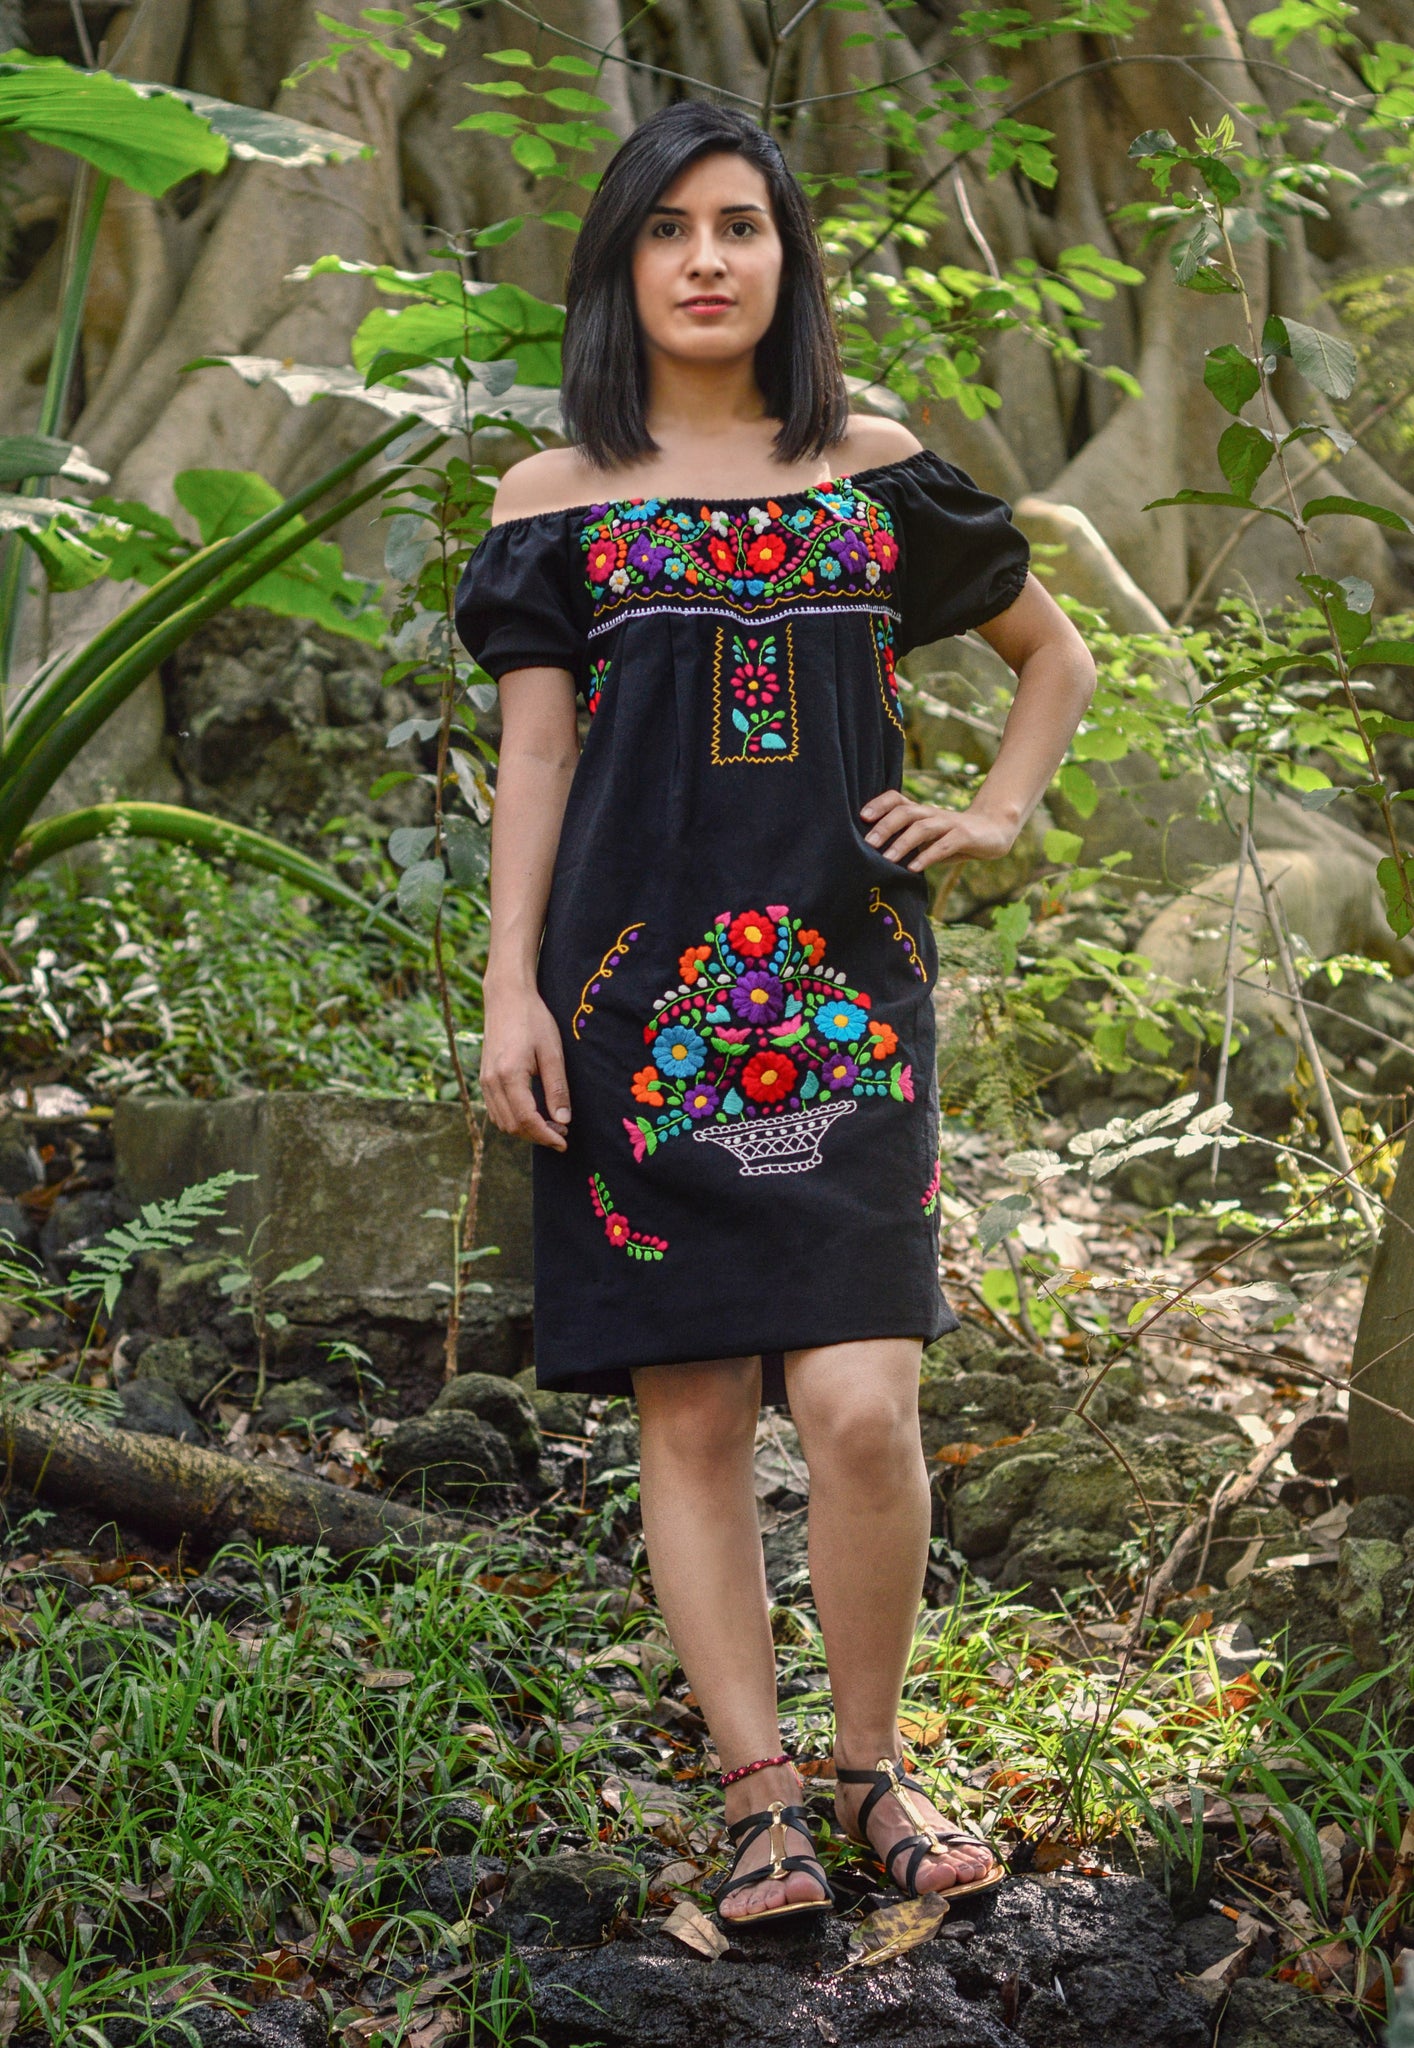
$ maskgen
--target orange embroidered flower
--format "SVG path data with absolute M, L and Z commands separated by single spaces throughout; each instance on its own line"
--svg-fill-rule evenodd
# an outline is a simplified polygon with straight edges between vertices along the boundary
M 887 1022 L 879 1019 L 871 1019 L 868 1028 L 875 1041 L 872 1047 L 872 1057 L 880 1061 L 889 1055 L 897 1048 L 898 1042 L 897 1034 Z
M 738 954 L 748 958 L 761 958 L 771 953 L 775 947 L 777 934 L 774 920 L 754 911 L 747 911 L 737 916 L 731 923 L 728 936 L 732 946 Z
M 785 1053 L 763 1051 L 756 1054 L 747 1064 L 742 1074 L 742 1085 L 748 1097 L 760 1101 L 775 1101 L 789 1093 L 796 1079 L 797 1070 L 793 1061 Z
M 700 963 L 711 957 L 712 948 L 706 944 L 687 948 L 680 957 L 679 964 L 681 978 L 686 985 L 691 986 L 700 978 Z
M 664 1101 L 661 1085 L 661 1077 L 654 1066 L 648 1066 L 634 1073 L 632 1084 L 632 1092 L 635 1098 L 641 1102 L 660 1107 Z
M 798 942 L 807 955 L 811 965 L 818 965 L 825 953 L 826 943 L 822 935 L 811 927 L 798 932 Z

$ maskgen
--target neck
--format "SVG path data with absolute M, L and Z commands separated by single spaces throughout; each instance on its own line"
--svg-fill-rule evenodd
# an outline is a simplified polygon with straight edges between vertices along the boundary
M 765 407 L 756 379 L 753 354 L 718 362 L 695 362 L 648 349 L 648 379 L 647 428 L 660 447 L 670 447 L 677 439 L 727 436 L 758 425 L 766 418 Z

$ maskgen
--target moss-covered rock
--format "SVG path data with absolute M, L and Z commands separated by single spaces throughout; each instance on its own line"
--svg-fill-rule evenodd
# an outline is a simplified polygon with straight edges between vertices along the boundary
M 513 1450 L 522 1479 L 532 1478 L 539 1465 L 542 1429 L 528 1393 L 516 1381 L 478 1372 L 459 1374 L 444 1386 L 431 1405 L 429 1413 L 462 1413 L 473 1415 L 500 1432 Z
M 937 1376 L 921 1383 L 919 1401 L 924 1450 L 932 1458 L 942 1446 L 963 1441 L 991 1445 L 1004 1437 L 1020 1435 L 1030 1423 L 1042 1419 L 1037 1410 L 1044 1407 L 1046 1421 L 1054 1420 L 1054 1407 L 1065 1398 L 1049 1390 L 1029 1387 L 1002 1373 L 971 1371 L 950 1376 Z
M 547 1436 L 580 1437 L 584 1435 L 592 1396 L 586 1394 L 558 1389 L 541 1389 L 536 1384 L 534 1367 L 530 1367 L 515 1375 L 515 1384 L 525 1392 L 542 1433 Z
M 1050 1479 L 1070 1442 L 1060 1431 L 1036 1432 L 1023 1446 L 1007 1447 L 974 1460 L 951 1500 L 951 1525 L 954 1544 L 969 1561 L 992 1556 L 1004 1548 L 1014 1528 L 1026 1515 L 1044 1484 Z
M 1335 1605 L 1341 1628 L 1358 1662 L 1367 1670 L 1377 1670 L 1389 1660 L 1385 1637 L 1395 1622 L 1396 1597 L 1405 1561 L 1403 1545 L 1383 1537 L 1347 1538 L 1341 1543 Z
M 514 1455 L 504 1436 L 490 1424 L 467 1412 L 446 1411 L 414 1417 L 400 1424 L 385 1444 L 382 1457 L 382 1475 L 406 1504 L 423 1497 L 455 1505 L 474 1501 L 487 1490 L 511 1482 L 516 1470 Z
M 134 1377 L 139 1380 L 159 1382 L 169 1387 L 190 1405 L 195 1406 L 205 1398 L 230 1368 L 230 1359 L 221 1347 L 200 1338 L 156 1338 L 143 1350 L 135 1368 Z

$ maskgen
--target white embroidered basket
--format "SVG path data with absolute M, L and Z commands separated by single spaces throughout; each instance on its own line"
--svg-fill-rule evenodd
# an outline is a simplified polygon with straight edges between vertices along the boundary
M 821 1163 L 820 1143 L 834 1119 L 855 1111 L 856 1103 L 852 1098 L 841 1098 L 782 1116 L 748 1120 L 731 1126 L 702 1127 L 692 1134 L 697 1142 L 712 1142 L 734 1153 L 742 1175 L 808 1171 Z

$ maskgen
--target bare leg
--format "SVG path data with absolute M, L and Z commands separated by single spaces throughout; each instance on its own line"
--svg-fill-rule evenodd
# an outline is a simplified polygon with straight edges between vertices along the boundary
M 924 1582 L 931 1515 L 928 1478 L 920 1440 L 917 1399 L 921 1341 L 900 1338 L 867 1340 L 785 1353 L 789 1398 L 811 1477 L 809 1554 L 813 1592 L 824 1636 L 836 1716 L 836 1760 L 843 1768 L 871 1770 L 882 1757 L 899 1757 L 898 1709 Z M 981 1846 L 924 1860 L 914 1880 L 920 1890 L 941 1890 L 984 1875 L 991 1855 Z M 869 1837 L 880 1855 L 917 1826 L 896 1796 L 881 1801 L 870 1818 Z M 836 1797 L 841 1819 L 852 1830 L 869 1787 L 840 1786 Z M 913 1798 L 927 1825 L 943 1818 L 920 1793 Z
M 759 1357 L 651 1367 L 633 1374 L 641 1427 L 641 1510 L 654 1591 L 680 1660 L 726 1769 L 780 1752 L 774 1649 L 753 1478 L 753 1451 L 761 1388 Z M 729 1822 L 778 1800 L 795 1804 L 803 1795 L 793 1767 L 758 1772 L 725 1790 Z M 825 1896 L 817 1880 L 793 1871 L 785 1879 L 739 1889 L 723 1904 L 723 1918 L 745 1916 L 793 1901 Z M 770 1861 L 765 1834 L 747 1853 L 743 1869 Z M 809 1839 L 791 1833 L 786 1853 L 810 1853 Z

